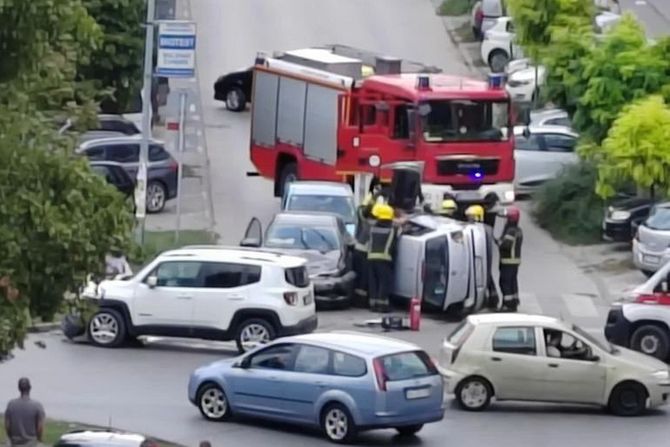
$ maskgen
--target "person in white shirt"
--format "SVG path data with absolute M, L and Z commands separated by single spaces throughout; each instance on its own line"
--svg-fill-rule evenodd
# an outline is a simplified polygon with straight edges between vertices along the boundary
M 558 358 L 562 357 L 562 353 L 560 348 L 561 336 L 560 332 L 550 331 L 546 331 L 546 350 L 547 356 L 552 357 Z
M 120 275 L 125 275 L 132 274 L 132 271 L 128 262 L 125 256 L 121 250 L 117 247 L 112 247 L 109 254 L 105 258 L 105 273 L 107 278 L 113 278 Z

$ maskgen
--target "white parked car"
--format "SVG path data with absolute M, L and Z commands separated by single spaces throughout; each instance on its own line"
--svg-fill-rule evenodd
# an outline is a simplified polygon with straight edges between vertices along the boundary
M 280 336 L 313 332 L 317 325 L 313 288 L 307 273 L 306 262 L 303 258 L 240 248 L 228 248 L 213 245 L 190 247 L 164 252 L 135 275 L 125 280 L 108 280 L 85 290 L 83 296 L 98 305 L 96 313 L 84 324 L 77 325 L 81 318 L 66 317 L 63 322 L 64 333 L 71 339 L 86 334 L 94 345 L 104 347 L 118 347 L 128 339 L 146 335 L 204 339 L 220 341 L 236 340 L 238 349 L 242 352 Z
M 670 393 L 670 372 L 667 365 L 653 357 L 600 342 L 578 327 L 551 317 L 519 314 L 483 314 L 467 317 L 443 343 L 439 366 L 449 393 L 454 393 L 461 408 L 471 411 L 485 410 L 492 400 L 541 401 L 560 403 L 587 404 L 602 406 L 619 415 L 632 416 L 644 413 L 646 409 L 666 404 Z
M 505 87 L 512 100 L 516 102 L 532 102 L 545 82 L 546 78 L 546 68 L 541 65 L 537 67 L 537 74 L 536 67 L 530 64 L 526 68 L 518 69 L 508 73 L 508 79 Z
M 499 17 L 491 28 L 484 33 L 484 37 L 480 48 L 481 60 L 488 65 L 492 72 L 497 73 L 504 72 L 505 68 L 509 61 L 516 58 L 523 57 L 523 53 L 521 47 L 514 43 L 515 36 L 511 17 Z
M 648 217 L 638 226 L 636 234 L 633 239 L 633 261 L 636 267 L 649 276 L 651 275 L 670 260 L 670 202 L 663 202 L 653 206 Z
M 625 292 L 623 299 L 613 304 L 609 312 L 605 327 L 605 336 L 612 343 L 636 350 L 664 361 L 670 360 L 670 291 L 669 287 L 670 273 L 670 263 L 667 263 L 644 283 Z
M 564 167 L 578 162 L 580 157 L 574 152 L 579 135 L 569 128 L 561 126 L 531 126 L 518 126 L 514 127 L 515 140 L 515 193 L 520 194 L 528 194 L 533 192 L 541 185 L 547 181 L 556 178 Z

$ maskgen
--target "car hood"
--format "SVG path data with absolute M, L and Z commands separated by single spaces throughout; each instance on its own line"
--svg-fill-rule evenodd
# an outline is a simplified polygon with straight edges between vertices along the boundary
M 509 75 L 509 79 L 515 81 L 535 81 L 535 66 L 531 66 L 526 68 L 515 71 Z M 538 71 L 537 76 L 540 81 L 543 77 L 546 70 L 544 66 L 538 66 Z
M 129 276 L 124 279 L 104 280 L 97 284 L 91 280 L 84 289 L 83 296 L 87 298 L 96 298 L 100 299 L 109 298 L 124 298 L 131 297 L 133 292 L 133 283 L 128 281 L 133 277 Z
M 643 224 L 638 227 L 638 236 L 640 243 L 644 244 L 648 249 L 656 251 L 664 251 L 670 244 L 670 231 L 651 228 Z
M 288 249 L 282 249 L 281 252 L 288 255 L 304 258 L 307 262 L 306 266 L 310 277 L 322 275 L 328 275 L 336 273 L 339 271 L 338 265 L 339 263 L 341 254 L 339 250 L 335 250 L 324 253 L 314 250 Z
M 668 370 L 668 365 L 654 357 L 629 349 L 616 346 L 617 353 L 611 355 L 614 363 L 621 364 L 632 368 L 645 370 L 650 373 L 661 370 Z

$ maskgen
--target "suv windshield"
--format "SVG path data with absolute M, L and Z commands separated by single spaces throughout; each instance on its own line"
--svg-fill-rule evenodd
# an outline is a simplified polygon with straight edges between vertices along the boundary
M 317 250 L 321 252 L 326 252 L 340 249 L 340 242 L 337 234 L 332 228 L 324 227 L 306 227 L 294 225 L 274 225 L 269 228 L 265 247 L 270 248 L 299 249 L 306 250 Z
M 645 224 L 650 229 L 667 231 L 670 230 L 670 208 L 662 207 L 655 207 L 652 211 L 650 215 Z
M 422 128 L 424 140 L 428 142 L 505 141 L 509 138 L 507 128 L 509 124 L 508 103 L 504 102 L 460 100 L 441 101 L 430 101 L 420 106 L 428 113 L 422 113 Z
M 310 211 L 334 213 L 341 217 L 345 223 L 355 223 L 355 210 L 353 201 L 350 197 L 319 195 L 292 195 L 289 200 L 286 209 L 294 211 Z

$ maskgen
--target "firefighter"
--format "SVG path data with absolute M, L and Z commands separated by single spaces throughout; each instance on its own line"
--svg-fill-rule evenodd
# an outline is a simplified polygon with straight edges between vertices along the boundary
M 371 184 L 369 192 L 362 203 L 357 210 L 357 222 L 355 236 L 355 243 L 352 262 L 352 266 L 356 276 L 354 287 L 354 295 L 353 306 L 365 308 L 368 307 L 368 289 L 367 246 L 370 233 L 370 229 L 374 222 L 371 212 L 376 201 L 381 191 L 380 185 L 376 184 Z
M 367 259 L 369 274 L 369 281 L 368 285 L 370 306 L 373 311 L 384 312 L 389 312 L 389 292 L 393 283 L 394 257 L 397 240 L 400 232 L 398 227 L 394 223 L 394 211 L 392 207 L 383 203 L 377 203 L 371 211 L 376 221 L 370 230 Z
M 486 233 L 487 267 L 487 293 L 486 306 L 490 309 L 497 309 L 499 300 L 497 288 L 492 274 L 493 254 L 493 248 L 495 241 L 492 227 L 484 223 L 485 217 L 485 209 L 480 205 L 472 205 L 466 209 L 465 214 L 469 222 L 483 224 Z
M 499 267 L 499 284 L 503 297 L 502 310 L 516 311 L 519 304 L 518 283 L 517 281 L 518 271 L 521 261 L 521 253 L 523 238 L 522 230 L 518 225 L 520 213 L 517 207 L 510 207 L 505 210 L 506 223 L 501 238 L 498 243 L 500 256 Z
M 443 200 L 440 208 L 439 215 L 443 217 L 454 218 L 457 208 L 456 202 L 452 199 L 447 198 Z

